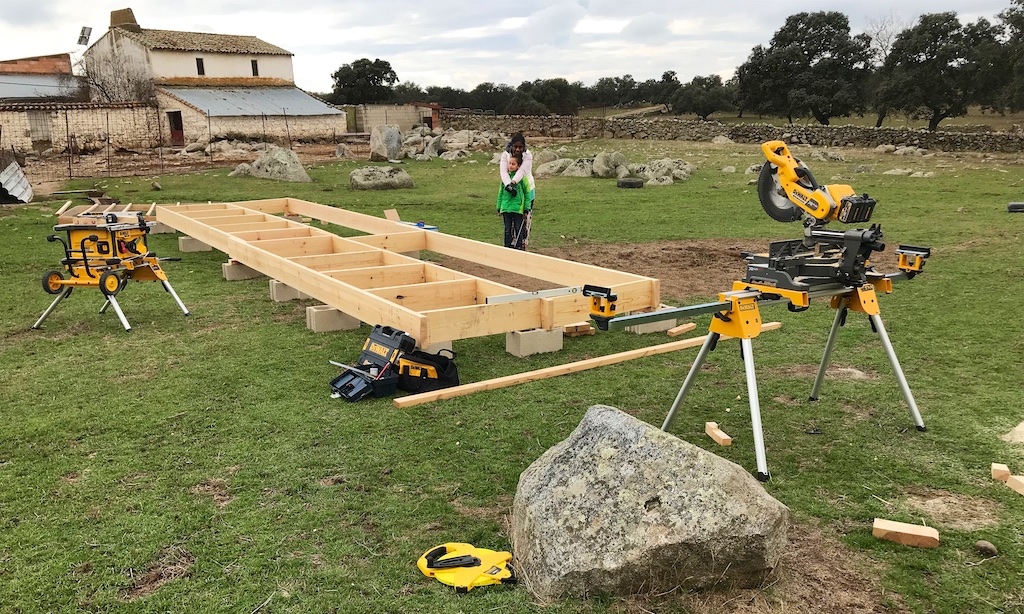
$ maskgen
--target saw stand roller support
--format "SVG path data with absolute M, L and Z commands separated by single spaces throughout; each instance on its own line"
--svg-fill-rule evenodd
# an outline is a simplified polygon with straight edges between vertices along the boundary
M 779 299 L 762 300 L 767 296 L 759 290 L 736 290 L 718 295 L 722 302 L 728 304 L 728 309 L 714 313 L 707 339 L 701 348 L 674 401 L 662 426 L 662 431 L 668 431 L 675 419 L 677 412 L 690 390 L 709 353 L 714 350 L 720 337 L 724 335 L 740 339 L 750 408 L 758 479 L 763 482 L 771 479 L 767 465 L 755 370 L 752 341 L 760 332 L 761 319 L 758 302 L 773 303 Z M 819 296 L 831 296 L 831 307 L 837 310 L 810 397 L 813 402 L 817 400 L 839 329 L 845 322 L 848 310 L 866 314 L 881 340 L 918 431 L 927 431 L 880 316 L 874 285 L 866 285 L 837 292 L 823 291 Z M 630 317 L 625 317 L 616 322 L 617 326 L 628 326 Z M 883 285 L 890 285 L 888 280 L 882 279 Z

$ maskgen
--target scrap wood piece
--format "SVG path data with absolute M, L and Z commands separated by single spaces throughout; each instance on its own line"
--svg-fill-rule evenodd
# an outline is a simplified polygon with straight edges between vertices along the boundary
M 563 335 L 570 337 L 575 337 L 596 334 L 596 329 L 587 322 L 582 322 L 580 323 L 566 325 L 563 329 Z
M 1008 486 L 1018 493 L 1024 496 L 1024 476 L 1019 476 L 1015 475 L 1009 477 L 1006 482 L 1007 486 Z
M 991 475 L 993 479 L 1005 482 L 1011 477 L 1011 473 L 1007 465 L 998 463 L 991 463 Z
M 706 434 L 712 438 L 717 443 L 722 446 L 730 446 L 732 442 L 732 438 L 719 428 L 717 422 L 706 422 L 705 430 Z
M 387 209 L 383 211 L 387 220 L 399 222 L 402 221 L 396 209 Z
M 400 409 L 411 407 L 424 403 L 467 395 L 484 390 L 491 390 L 558 376 L 607 365 L 702 345 L 708 336 L 701 336 L 639 349 L 627 351 L 503 377 L 393 399 L 393 406 Z M 781 327 L 781 322 L 769 322 L 762 324 L 761 331 L 775 330 Z M 720 340 L 732 338 L 722 334 Z
M 939 534 L 937 529 L 925 526 L 899 522 L 875 517 L 872 532 L 874 537 L 913 547 L 934 548 L 939 547 Z
M 687 323 L 669 329 L 666 334 L 671 337 L 675 337 L 693 330 L 697 327 L 695 323 Z
M 56 216 L 60 216 L 62 214 L 72 205 L 72 201 L 68 200 L 63 206 L 58 209 L 55 213 Z

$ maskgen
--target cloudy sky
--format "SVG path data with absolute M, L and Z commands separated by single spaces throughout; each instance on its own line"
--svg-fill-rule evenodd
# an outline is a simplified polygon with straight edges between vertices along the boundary
M 956 11 L 964 23 L 982 17 L 993 20 L 1012 0 L 929 0 L 793 1 L 786 3 L 740 0 L 725 3 L 654 0 L 575 0 L 492 2 L 461 0 L 305 0 L 292 2 L 276 0 L 116 0 L 3 0 L 0 15 L 0 60 L 83 50 L 76 43 L 81 26 L 93 27 L 93 42 L 108 29 L 110 10 L 131 7 L 142 28 L 253 35 L 292 52 L 296 83 L 304 89 L 324 93 L 332 88 L 331 72 L 361 57 L 387 59 L 403 82 L 470 89 L 484 81 L 514 85 L 526 80 L 561 77 L 591 85 L 600 77 L 630 74 L 639 81 L 659 78 L 667 69 L 676 71 L 681 81 L 713 73 L 728 77 L 748 56 L 753 45 L 766 44 L 789 15 L 803 11 L 838 10 L 849 16 L 854 33 L 865 31 L 874 21 L 895 20 L 910 25 L 924 12 Z

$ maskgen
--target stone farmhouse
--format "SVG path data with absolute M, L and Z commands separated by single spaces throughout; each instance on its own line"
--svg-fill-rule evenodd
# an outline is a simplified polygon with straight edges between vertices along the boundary
M 322 138 L 346 131 L 345 113 L 295 87 L 291 52 L 252 36 L 247 36 L 146 29 L 137 24 L 131 8 L 111 12 L 111 28 L 84 53 L 83 62 L 96 73 L 99 81 L 115 81 L 115 71 L 134 81 L 136 86 L 152 84 L 165 143 L 176 146 L 218 137 L 285 138 L 300 140 Z

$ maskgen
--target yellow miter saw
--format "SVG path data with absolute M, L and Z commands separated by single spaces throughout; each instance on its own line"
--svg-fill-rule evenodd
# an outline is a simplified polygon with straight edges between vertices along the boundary
M 866 194 L 858 195 L 850 185 L 820 185 L 810 170 L 792 154 L 783 141 L 770 141 L 761 145 L 767 161 L 762 167 L 758 181 L 759 200 L 766 213 L 776 221 L 789 222 L 803 219 L 804 239 L 770 243 L 768 254 L 747 254 L 748 270 L 744 281 L 758 286 L 803 292 L 830 285 L 861 286 L 877 276 L 867 264 L 871 254 L 885 250 L 881 226 L 872 224 L 869 228 L 844 231 L 825 230 L 825 225 L 832 220 L 853 224 L 864 224 L 870 221 L 876 201 Z M 929 248 L 901 244 L 896 253 L 899 259 L 898 267 L 906 279 L 921 271 L 930 253 Z

